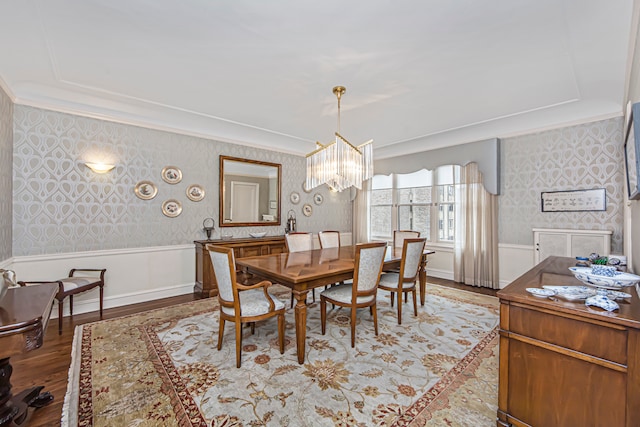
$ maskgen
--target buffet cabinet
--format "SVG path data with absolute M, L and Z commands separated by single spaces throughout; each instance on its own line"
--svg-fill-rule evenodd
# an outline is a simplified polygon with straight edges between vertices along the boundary
M 529 287 L 582 285 L 567 268 L 575 264 L 575 259 L 551 256 L 499 292 L 500 312 L 499 388 L 497 426 L 533 426 L 554 427 L 587 426 L 628 427 L 640 425 L 640 301 L 635 287 L 623 289 L 633 297 L 618 302 L 621 308 L 611 313 L 586 306 L 583 301 L 570 302 L 559 299 L 534 297 L 524 290 Z
M 273 236 L 275 237 L 252 238 L 241 238 L 225 240 L 204 240 L 194 241 L 196 254 L 195 260 L 196 266 L 196 282 L 194 288 L 194 293 L 203 298 L 218 296 L 218 290 L 209 253 L 206 248 L 206 244 L 211 244 L 233 248 L 235 258 L 241 258 L 246 257 L 281 253 L 286 252 L 286 245 L 284 236 Z

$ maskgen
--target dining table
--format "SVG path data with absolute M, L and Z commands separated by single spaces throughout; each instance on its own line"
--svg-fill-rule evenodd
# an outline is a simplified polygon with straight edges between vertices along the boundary
M 356 245 L 335 248 L 317 249 L 305 251 L 248 257 L 235 259 L 237 267 L 245 273 L 283 285 L 291 289 L 296 301 L 294 310 L 297 354 L 298 364 L 304 364 L 305 352 L 307 305 L 306 301 L 308 292 L 313 289 L 352 279 L 354 275 Z M 402 248 L 387 247 L 383 264 L 383 271 L 391 271 L 399 269 L 402 259 Z M 418 276 L 419 286 L 420 304 L 424 307 L 426 291 L 426 272 L 427 256 L 436 252 L 430 250 L 424 250 Z

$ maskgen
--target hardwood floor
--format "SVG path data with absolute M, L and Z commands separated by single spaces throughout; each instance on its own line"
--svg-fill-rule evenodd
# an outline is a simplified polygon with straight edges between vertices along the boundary
M 57 332 L 57 320 L 50 321 L 47 330 L 43 346 L 36 350 L 10 358 L 13 371 L 11 378 L 12 391 L 15 395 L 26 388 L 39 385 L 45 385 L 44 391 L 50 391 L 54 396 L 54 401 L 49 405 L 34 412 L 28 427 L 59 426 L 61 417 L 64 398 L 66 392 L 68 371 L 71 361 L 71 354 L 74 326 L 100 320 L 98 311 L 84 314 L 74 315 L 73 319 L 65 317 L 63 323 L 63 332 L 59 336 Z M 114 318 L 191 301 L 198 299 L 192 294 L 179 296 L 105 310 L 104 319 Z M 495 296 L 496 290 L 475 287 L 459 284 L 448 280 L 428 277 L 428 282 L 444 286 Z

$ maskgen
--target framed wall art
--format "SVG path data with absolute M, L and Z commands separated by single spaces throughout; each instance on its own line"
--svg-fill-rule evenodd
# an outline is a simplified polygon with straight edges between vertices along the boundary
M 158 191 L 156 186 L 153 182 L 149 181 L 141 181 L 136 184 L 134 189 L 134 193 L 135 193 L 137 197 L 143 200 L 151 200 L 156 196 Z
M 640 146 L 640 103 L 636 103 L 631 106 L 629 113 L 629 117 L 625 134 L 625 142 L 624 146 L 625 156 L 625 164 L 628 194 L 628 199 L 633 200 L 640 199 Z M 634 120 L 634 117 L 638 117 L 638 120 Z
M 172 218 L 176 217 L 180 215 L 182 211 L 182 204 L 177 200 L 173 199 L 169 199 L 164 202 L 162 206 L 162 211 L 165 216 Z
M 188 198 L 192 201 L 197 202 L 202 200 L 205 196 L 205 191 L 200 185 L 196 184 L 191 184 L 186 190 L 186 194 Z
M 541 208 L 542 212 L 559 212 L 582 211 L 606 211 L 606 189 L 602 188 L 601 189 L 579 190 L 544 192 L 541 193 Z

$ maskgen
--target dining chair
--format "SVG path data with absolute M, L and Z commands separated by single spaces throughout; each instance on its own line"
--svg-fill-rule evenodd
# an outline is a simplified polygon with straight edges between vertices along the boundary
M 395 292 L 398 294 L 397 310 L 398 312 L 398 324 L 402 323 L 402 295 L 407 296 L 410 291 L 412 293 L 414 309 L 414 315 L 417 316 L 417 306 L 416 283 L 426 240 L 425 238 L 405 238 L 403 244 L 401 264 L 399 273 L 390 272 L 384 273 L 380 279 L 379 288 L 385 290 L 390 291 L 391 305 L 393 308 Z
M 242 323 L 251 323 L 251 334 L 255 332 L 255 322 L 277 316 L 280 354 L 284 353 L 285 304 L 268 291 L 272 283 L 268 281 L 264 281 L 251 285 L 242 285 L 236 281 L 236 269 L 235 260 L 232 248 L 207 244 L 206 248 L 209 252 L 219 292 L 218 297 L 220 309 L 220 318 L 217 350 L 221 350 L 225 324 L 227 320 L 235 323 L 236 353 L 236 367 L 241 368 L 242 330 Z
M 340 232 L 338 231 L 326 230 L 328 231 L 320 231 L 318 234 L 321 249 L 327 248 L 331 248 L 340 247 Z
M 312 233 L 306 232 L 291 232 L 285 235 L 285 240 L 287 252 L 291 253 L 295 252 L 308 251 L 313 249 Z M 294 304 L 294 297 L 292 292 L 291 297 L 291 308 Z M 314 303 L 315 301 L 315 290 L 312 290 L 312 297 Z
M 403 243 L 406 238 L 420 238 L 420 232 L 411 230 L 394 230 L 393 239 L 393 248 L 403 248 Z
M 351 348 L 355 347 L 356 312 L 358 308 L 369 307 L 373 318 L 375 335 L 378 336 L 377 311 L 377 304 L 376 293 L 382 270 L 386 248 L 386 242 L 375 242 L 371 243 L 356 244 L 356 248 L 353 283 L 332 286 L 320 293 L 322 335 L 326 333 L 326 306 L 327 302 L 343 307 L 351 307 Z
M 69 297 L 69 314 L 72 319 L 73 315 L 73 295 L 84 292 L 94 288 L 99 287 L 99 309 L 100 319 L 103 320 L 103 310 L 104 288 L 105 283 L 104 276 L 107 269 L 74 269 L 70 270 L 68 277 L 51 281 L 18 281 L 19 286 L 23 286 L 46 283 L 57 283 L 59 288 L 55 297 L 58 302 L 58 334 L 62 334 L 63 312 L 63 302 L 65 298 Z M 79 272 L 83 274 L 75 274 Z

